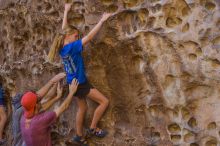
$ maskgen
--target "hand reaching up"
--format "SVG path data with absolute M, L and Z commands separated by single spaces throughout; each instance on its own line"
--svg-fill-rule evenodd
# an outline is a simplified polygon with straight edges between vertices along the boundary
M 58 82 L 57 89 L 57 96 L 58 100 L 62 95 L 63 91 L 63 89 L 60 84 L 60 82 Z
M 71 9 L 72 3 L 65 3 L 65 7 L 64 5 L 65 9 L 66 12 L 67 10 L 67 12 Z
M 75 94 L 75 93 L 77 90 L 78 84 L 79 84 L 77 80 L 75 78 L 71 81 L 73 82 L 69 85 L 69 94 Z
M 53 83 L 57 83 L 58 82 L 66 76 L 67 75 L 63 72 L 61 73 L 60 73 L 54 76 L 51 80 Z

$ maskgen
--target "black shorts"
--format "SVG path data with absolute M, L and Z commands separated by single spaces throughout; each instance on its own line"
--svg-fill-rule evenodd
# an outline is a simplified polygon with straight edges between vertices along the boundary
M 92 90 L 94 88 L 89 82 L 89 81 L 84 82 L 86 83 L 80 84 L 79 83 L 76 93 L 73 95 L 79 98 L 86 98 L 86 97 L 89 93 L 91 88 Z

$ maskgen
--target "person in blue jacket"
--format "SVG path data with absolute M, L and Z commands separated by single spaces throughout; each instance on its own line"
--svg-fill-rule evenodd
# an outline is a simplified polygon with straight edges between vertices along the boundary
M 3 139 L 3 133 L 7 119 L 7 117 L 5 109 L 6 108 L 5 97 L 3 87 L 1 82 L 0 84 L 0 145 L 4 145 L 6 143 L 6 139 Z

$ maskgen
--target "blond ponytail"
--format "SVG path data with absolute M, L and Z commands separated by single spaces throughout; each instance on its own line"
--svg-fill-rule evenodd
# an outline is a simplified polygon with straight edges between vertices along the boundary
M 55 57 L 60 49 L 62 48 L 64 41 L 64 34 L 57 34 L 55 37 L 49 52 L 48 57 L 49 61 L 52 62 L 53 62 Z
M 59 34 L 56 35 L 53 42 L 48 55 L 48 60 L 51 62 L 53 62 L 55 57 L 61 48 L 63 47 L 65 35 L 69 35 L 77 32 L 78 34 L 79 32 L 79 31 L 76 27 L 69 25 L 67 25 L 64 30 L 64 34 L 59 33 Z

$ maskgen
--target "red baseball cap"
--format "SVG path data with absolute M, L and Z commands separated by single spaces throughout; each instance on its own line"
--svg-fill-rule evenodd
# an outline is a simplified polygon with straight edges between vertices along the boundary
M 21 102 L 22 107 L 23 105 L 24 111 L 24 116 L 27 118 L 31 118 L 33 115 L 35 108 L 35 107 L 37 103 L 37 95 L 35 93 L 28 91 L 30 92 L 26 92 L 22 97 Z

